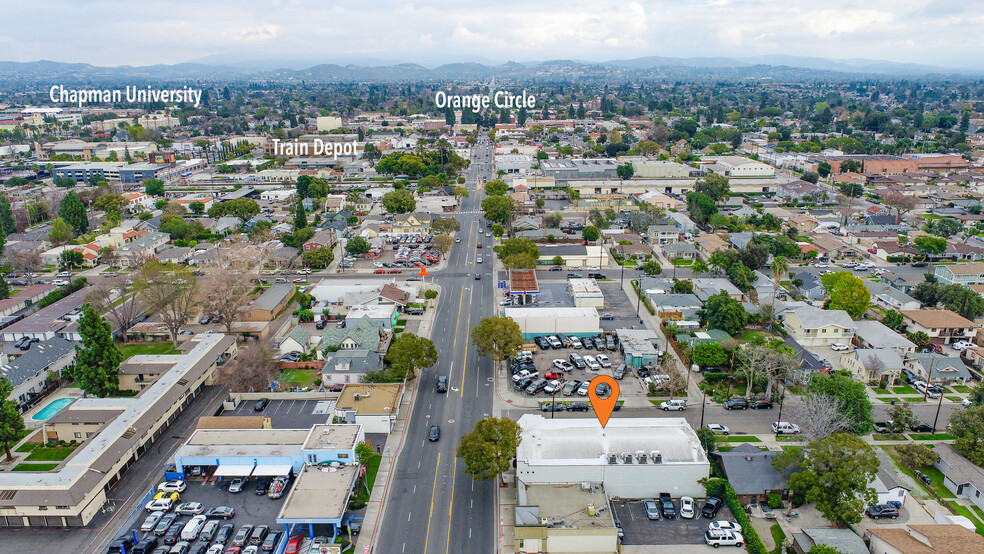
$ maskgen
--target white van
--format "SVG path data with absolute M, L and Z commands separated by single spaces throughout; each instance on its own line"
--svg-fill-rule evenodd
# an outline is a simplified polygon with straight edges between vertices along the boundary
M 197 539 L 200 532 L 205 524 L 207 519 L 205 515 L 197 515 L 192 518 L 185 526 L 182 530 L 180 535 L 181 539 L 191 541 Z
M 798 434 L 801 432 L 800 428 L 796 425 L 789 422 L 782 421 L 772 422 L 772 432 L 780 434 Z

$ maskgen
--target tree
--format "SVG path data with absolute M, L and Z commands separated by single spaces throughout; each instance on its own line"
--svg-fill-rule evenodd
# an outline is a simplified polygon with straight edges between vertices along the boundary
M 821 439 L 836 433 L 843 432 L 851 423 L 844 414 L 838 401 L 829 395 L 807 394 L 802 397 L 799 405 L 794 406 L 792 419 L 798 421 L 804 435 L 810 439 Z
M 450 217 L 444 218 L 436 218 L 431 225 L 431 230 L 436 234 L 459 232 L 461 227 L 460 223 L 456 218 Z
M 203 214 L 205 210 L 205 206 L 203 202 L 197 201 L 190 203 L 188 207 L 193 214 L 199 215 Z
M 907 431 L 916 421 L 912 411 L 909 401 L 903 401 L 897 403 L 891 407 L 888 413 L 889 422 L 888 427 L 889 432 L 893 435 L 898 435 Z
M 455 242 L 454 238 L 447 234 L 439 234 L 434 240 L 435 245 L 440 252 L 445 255 L 450 252 Z
M 505 230 L 503 226 L 497 223 L 495 223 L 490 227 L 490 231 L 493 236 L 499 238 L 505 234 Z
M 706 224 L 714 214 L 718 214 L 718 209 L 712 197 L 705 193 L 694 191 L 686 193 L 687 207 L 692 219 L 699 224 Z
M 821 282 L 829 297 L 824 309 L 839 310 L 845 310 L 854 319 L 860 318 L 870 306 L 870 292 L 864 284 L 864 280 L 845 271 L 840 271 L 821 276 Z
M 459 199 L 462 198 L 469 198 L 470 194 L 469 190 L 463 186 L 455 186 L 453 189 L 453 193 L 455 197 Z M 462 182 L 464 181 L 459 181 Z
M 518 324 L 511 318 L 503 316 L 492 316 L 484 319 L 472 329 L 472 337 L 479 355 L 487 356 L 498 364 L 517 353 L 523 344 L 522 332 Z
M 411 192 L 405 189 L 395 190 L 382 196 L 382 202 L 384 207 L 388 213 L 399 214 L 413 212 L 416 208 L 416 201 Z
M 904 195 L 897 192 L 891 191 L 883 194 L 883 199 L 886 205 L 892 208 L 896 211 L 896 216 L 895 223 L 900 224 L 903 215 L 915 209 L 918 205 L 918 199 L 914 196 Z
M 302 259 L 307 266 L 315 268 L 326 268 L 332 263 L 334 256 L 331 247 L 319 247 L 302 252 Z
M 923 348 L 930 342 L 930 338 L 926 332 L 920 331 L 914 333 L 909 333 L 905 336 L 919 348 Z
M 830 175 L 832 167 L 829 163 L 824 161 L 818 164 L 817 172 L 820 176 L 825 178 Z
M 842 433 L 837 433 L 825 438 L 812 441 L 808 447 L 808 452 L 799 465 L 804 470 L 792 474 L 789 480 L 789 488 L 803 494 L 808 501 L 812 501 L 820 513 L 830 520 L 840 524 L 860 522 L 864 509 L 876 502 L 877 496 L 870 484 L 879 468 L 880 463 L 871 446 L 858 437 Z
M 78 235 L 88 233 L 89 225 L 86 208 L 75 191 L 69 191 L 62 200 L 58 215 L 73 228 L 74 232 Z
M 145 189 L 145 193 L 152 196 L 156 196 L 163 197 L 165 194 L 165 186 L 163 181 L 158 179 L 148 179 L 143 182 Z
M 969 397 L 968 398 L 972 405 L 979 406 L 984 404 L 984 383 L 980 383 L 972 389 Z
M 821 374 L 814 375 L 808 386 L 808 393 L 831 396 L 836 399 L 845 415 L 849 419 L 850 423 L 846 430 L 854 435 L 864 435 L 870 433 L 874 427 L 872 418 L 873 410 L 871 402 L 866 393 L 866 384 L 856 381 L 847 372 L 833 372 L 825 375 Z
M 905 328 L 904 316 L 896 310 L 889 310 L 883 315 L 882 323 L 893 330 L 899 331 Z
M 425 299 L 432 300 L 432 299 L 436 299 L 438 296 L 438 291 L 434 289 L 427 289 L 424 294 Z
M 367 240 L 359 235 L 348 240 L 345 247 L 347 252 L 355 256 L 360 256 L 370 251 L 371 246 Z
M 552 258 L 551 263 L 556 266 L 560 266 L 564 264 L 564 260 L 562 256 L 557 255 Z
M 86 295 L 85 301 L 94 307 L 100 313 L 107 314 L 113 321 L 123 342 L 128 342 L 128 332 L 136 319 L 140 314 L 142 310 L 133 286 L 133 281 L 129 276 L 117 274 L 117 276 L 107 278 L 106 284 L 93 290 Z
M 199 292 L 201 306 L 203 313 L 215 316 L 225 327 L 227 334 L 232 334 L 232 325 L 243 316 L 242 306 L 248 305 L 253 285 L 248 275 L 242 272 L 231 271 L 211 272 L 203 281 Z
M 726 352 L 719 342 L 704 342 L 696 346 L 693 350 L 692 362 L 703 368 L 722 366 L 727 362 L 728 357 Z
M 965 318 L 972 321 L 982 314 L 984 314 L 984 297 L 980 296 L 976 291 L 957 284 L 952 284 L 942 288 L 939 300 L 946 308 L 959 314 Z
M 539 249 L 532 240 L 525 238 L 504 239 L 501 245 L 493 248 L 496 254 L 507 269 L 531 269 L 535 268 L 536 262 L 539 258 Z
M 356 445 L 355 450 L 355 454 L 361 466 L 367 467 L 375 453 L 372 447 L 367 443 L 363 441 Z
M 619 178 L 620 182 L 620 191 L 621 193 L 622 181 L 627 180 L 631 180 L 634 175 L 634 166 L 630 163 L 626 163 L 616 167 L 616 173 Z
M 215 204 L 207 211 L 210 218 L 219 218 L 229 216 L 238 218 L 244 223 L 253 217 L 260 213 L 260 206 L 256 201 L 248 198 L 238 198 L 226 201 Z
M 183 216 L 187 211 L 183 204 L 172 202 L 164 204 L 161 208 L 162 212 L 166 215 L 170 215 Z
M 310 186 L 313 179 L 310 175 L 302 175 L 298 177 L 295 185 L 296 195 L 299 201 L 309 197 Z
M 600 232 L 598 228 L 590 225 L 583 228 L 582 233 L 582 238 L 589 242 L 593 242 L 597 241 L 600 237 Z
M 673 286 L 672 290 L 674 294 L 693 294 L 693 282 L 688 279 L 674 279 Z
M 732 336 L 745 327 L 748 322 L 748 314 L 739 302 L 729 296 L 726 292 L 723 291 L 717 295 L 709 297 L 703 308 L 696 311 L 701 325 L 713 329 L 720 329 Z
M 511 227 L 511 223 L 515 214 L 515 202 L 512 198 L 504 196 L 489 196 L 482 200 L 481 207 L 483 211 L 483 215 L 486 220 L 502 225 L 505 227 Z
M 951 217 L 945 217 L 938 219 L 929 221 L 923 228 L 925 231 L 943 238 L 948 238 L 962 231 L 964 227 L 962 223 Z
M 496 179 L 488 182 L 484 186 L 485 193 L 490 196 L 501 196 L 505 195 L 508 190 L 508 185 L 504 182 L 500 180 Z
M 414 379 L 418 370 L 432 366 L 437 363 L 438 355 L 433 342 L 429 339 L 408 333 L 404 333 L 398 336 L 392 343 L 389 351 L 386 356 L 386 360 L 390 363 L 390 370 L 393 376 L 398 379 Z
M 23 437 L 22 432 L 25 428 L 23 418 L 18 409 L 17 403 L 8 399 L 12 392 L 13 387 L 9 380 L 5 377 L 0 376 L 0 444 L 3 444 L 8 462 L 15 460 L 11 452 L 11 446 Z
M 268 390 L 276 369 L 273 352 L 260 342 L 250 342 L 248 346 L 240 349 L 236 357 L 218 368 L 218 380 L 229 387 L 232 392 L 243 392 Z
M 698 277 L 703 274 L 707 273 L 709 269 L 707 265 L 704 261 L 698 259 L 694 261 L 691 267 L 691 272 L 694 277 Z
M 73 269 L 79 268 L 84 262 L 84 257 L 81 251 L 73 250 L 63 250 L 59 258 L 61 269 L 70 271 Z
M 955 437 L 953 448 L 965 456 L 973 463 L 979 466 L 984 465 L 984 406 L 973 405 L 961 410 L 955 410 L 950 417 L 949 424 L 949 432 Z
M 864 192 L 864 187 L 858 183 L 846 182 L 838 185 L 838 189 L 844 196 L 852 198 L 857 197 L 863 196 Z
M 931 257 L 934 256 L 938 256 L 944 253 L 946 249 L 947 242 L 945 238 L 933 237 L 923 235 L 915 238 L 914 243 L 920 252 Z
M 295 207 L 294 221 L 293 223 L 295 232 L 298 228 L 299 229 L 303 228 L 307 226 L 307 218 L 305 209 L 303 205 L 303 200 L 298 200 Z
M 643 263 L 642 268 L 643 272 L 647 275 L 658 275 L 662 273 L 662 267 L 659 262 L 653 260 Z
M 715 173 L 709 173 L 704 179 L 697 182 L 694 188 L 696 192 L 705 194 L 711 198 L 716 204 L 727 198 L 730 192 L 729 181 L 728 177 Z
M 123 357 L 113 340 L 111 325 L 99 314 L 91 304 L 84 304 L 78 327 L 78 331 L 81 338 L 80 346 L 76 346 L 76 356 L 72 370 L 72 374 L 75 380 L 86 393 L 102 398 L 117 392 L 119 383 L 118 370 Z
M 60 217 L 53 222 L 47 239 L 54 245 L 59 246 L 69 242 L 74 238 L 74 233 L 71 225 L 66 222 L 65 220 Z
M 127 203 L 123 196 L 118 194 L 105 194 L 98 197 L 93 204 L 93 207 L 98 210 L 102 210 L 105 214 L 107 218 L 116 221 L 121 221 L 123 210 Z
M 456 457 L 461 458 L 465 464 L 465 470 L 474 480 L 485 481 L 494 479 L 509 469 L 520 441 L 520 427 L 518 423 L 508 418 L 489 417 L 479 420 L 471 431 L 463 436 L 456 450 Z
M 929 467 L 936 463 L 940 457 L 930 448 L 924 444 L 908 443 L 899 445 L 895 447 L 902 465 L 912 470 Z
M 170 333 L 174 347 L 178 346 L 177 338 L 181 328 L 198 310 L 197 280 L 188 268 L 171 269 L 156 261 L 150 261 L 142 267 L 138 278 L 134 279 L 136 288 L 147 302 L 149 310 L 158 314 L 162 322 Z

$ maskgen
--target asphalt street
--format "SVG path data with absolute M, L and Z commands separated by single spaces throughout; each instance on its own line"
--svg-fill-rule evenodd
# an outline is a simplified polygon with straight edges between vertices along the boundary
M 461 436 L 471 430 L 478 419 L 492 415 L 493 383 L 494 372 L 490 360 L 477 356 L 471 345 L 470 331 L 481 319 L 494 313 L 496 297 L 493 279 L 492 239 L 485 237 L 486 228 L 477 212 L 484 195 L 478 185 L 494 178 L 491 157 L 493 149 L 484 139 L 477 147 L 466 178 L 471 197 L 464 200 L 457 218 L 461 224 L 460 239 L 449 255 L 447 267 L 428 278 L 441 286 L 442 294 L 431 335 L 439 355 L 438 364 L 422 372 L 417 382 L 418 391 L 407 428 L 405 444 L 396 464 L 374 552 L 399 553 L 493 552 L 496 544 L 495 491 L 494 482 L 474 482 L 454 455 Z M 437 393 L 434 386 L 438 375 L 449 376 L 450 388 L 446 394 Z M 440 425 L 440 440 L 431 443 L 426 436 L 431 425 Z M 475 273 L 481 274 L 481 280 L 475 280 Z M 475 262 L 480 255 L 484 263 Z

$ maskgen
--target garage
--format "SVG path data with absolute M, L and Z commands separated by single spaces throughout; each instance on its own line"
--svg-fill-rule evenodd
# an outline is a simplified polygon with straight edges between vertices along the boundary
M 253 472 L 255 466 L 249 465 L 226 464 L 218 466 L 213 476 L 218 477 L 249 477 Z
M 278 477 L 282 476 L 286 477 L 290 475 L 292 471 L 292 464 L 267 464 L 265 465 L 259 465 L 254 468 L 251 476 L 258 477 Z

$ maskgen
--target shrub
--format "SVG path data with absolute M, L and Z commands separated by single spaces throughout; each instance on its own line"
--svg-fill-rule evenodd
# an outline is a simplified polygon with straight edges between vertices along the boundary
M 704 374 L 704 381 L 711 383 L 717 383 L 723 381 L 729 377 L 729 373 L 723 372 L 708 372 Z
M 769 493 L 766 498 L 768 506 L 772 509 L 777 509 L 781 507 L 782 503 L 781 496 L 777 493 Z
M 747 549 L 750 554 L 768 554 L 767 549 L 756 531 L 752 526 L 747 515 L 738 499 L 735 491 L 727 480 L 719 478 L 710 478 L 705 483 L 705 489 L 708 496 L 718 496 L 726 502 L 736 521 L 742 527 Z

